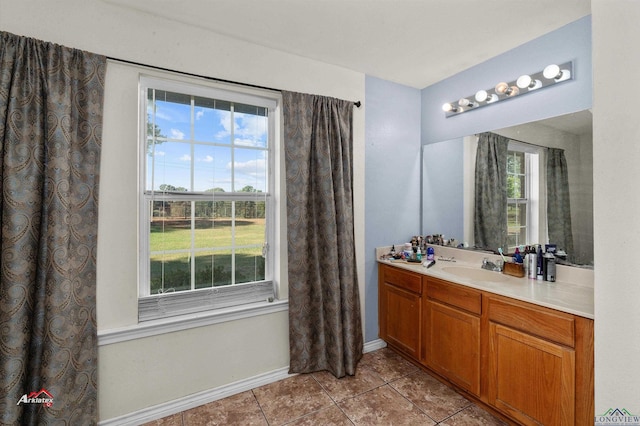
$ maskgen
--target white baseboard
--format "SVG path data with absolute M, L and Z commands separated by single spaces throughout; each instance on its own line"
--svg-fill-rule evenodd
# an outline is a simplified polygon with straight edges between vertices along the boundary
M 387 343 L 381 339 L 378 339 L 371 341 L 364 344 L 364 348 L 363 349 L 364 353 L 371 352 L 376 350 L 381 349 L 387 346 Z
M 149 407 L 118 417 L 101 421 L 97 424 L 103 426 L 138 425 L 178 413 L 261 386 L 294 376 L 288 373 L 288 367 L 275 370 L 258 375 L 216 388 L 200 392 L 157 405 Z M 387 346 L 383 340 L 378 339 L 373 341 L 365 343 L 363 349 L 365 353 L 380 349 Z

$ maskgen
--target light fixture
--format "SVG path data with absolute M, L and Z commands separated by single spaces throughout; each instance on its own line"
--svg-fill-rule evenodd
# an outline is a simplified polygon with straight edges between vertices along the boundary
M 540 80 L 536 79 L 532 79 L 530 75 L 522 75 L 516 80 L 516 84 L 520 89 L 524 89 L 533 90 L 540 88 L 542 86 L 542 82 Z
M 554 64 L 549 65 L 537 73 L 521 75 L 517 80 L 508 82 L 506 81 L 500 82 L 490 89 L 482 90 L 478 90 L 474 96 L 461 97 L 458 101 L 450 102 L 443 105 L 443 110 L 447 118 L 449 117 L 473 110 L 505 100 L 515 98 L 528 93 L 566 81 L 573 79 L 573 64 L 571 61 L 560 65 Z

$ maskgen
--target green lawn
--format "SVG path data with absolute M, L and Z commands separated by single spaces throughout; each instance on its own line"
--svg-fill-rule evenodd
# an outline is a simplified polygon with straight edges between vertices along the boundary
M 151 224 L 150 243 L 151 257 L 151 294 L 155 294 L 162 286 L 162 279 L 164 274 L 164 290 L 171 289 L 175 291 L 191 289 L 190 261 L 195 261 L 196 281 L 195 288 L 201 288 L 231 284 L 231 268 L 232 256 L 231 249 L 222 249 L 214 250 L 215 247 L 229 247 L 232 243 L 232 228 L 230 220 L 199 219 L 192 234 L 189 220 L 174 219 L 170 220 L 154 220 Z M 262 245 L 264 241 L 265 223 L 264 219 L 249 219 L 245 220 L 236 220 L 235 233 L 235 246 L 256 245 L 250 248 L 237 249 L 235 254 L 236 270 L 235 283 L 241 283 L 264 279 L 264 260 L 262 256 Z M 197 253 L 192 259 L 190 251 L 192 236 L 196 249 L 212 249 Z M 186 250 L 182 253 L 162 253 L 171 250 Z

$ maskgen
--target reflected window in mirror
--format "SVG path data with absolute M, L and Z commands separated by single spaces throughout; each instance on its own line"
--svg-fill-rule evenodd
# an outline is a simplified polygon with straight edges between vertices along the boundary
M 507 196 L 508 252 L 513 253 L 517 246 L 536 244 L 539 239 L 539 197 L 540 179 L 539 160 L 540 154 L 530 147 L 510 141 L 507 159 Z

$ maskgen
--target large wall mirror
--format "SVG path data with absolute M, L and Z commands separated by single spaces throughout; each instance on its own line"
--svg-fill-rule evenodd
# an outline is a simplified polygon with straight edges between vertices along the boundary
M 570 210 L 572 247 L 571 253 L 567 253 L 568 262 L 577 266 L 593 266 L 593 175 L 592 116 L 589 110 L 501 129 L 490 130 L 495 134 L 509 138 L 509 168 L 528 177 L 526 198 L 530 199 L 526 209 L 515 210 L 520 212 L 516 222 L 528 228 L 526 233 L 520 232 L 513 226 L 515 216 L 513 205 L 509 206 L 509 244 L 528 245 L 549 243 L 549 226 L 547 214 L 547 165 L 546 158 L 550 152 L 547 148 L 562 149 L 565 158 L 568 181 L 564 186 L 568 190 Z M 422 207 L 422 235 L 444 234 L 446 239 L 453 238 L 470 249 L 478 248 L 474 240 L 475 180 L 476 155 L 479 135 L 471 135 L 464 137 L 423 146 Z M 481 247 L 485 249 L 497 250 L 497 247 Z M 515 179 L 519 182 L 525 178 L 516 176 Z

